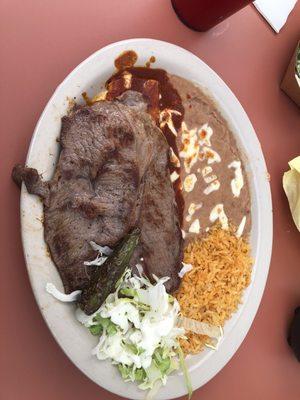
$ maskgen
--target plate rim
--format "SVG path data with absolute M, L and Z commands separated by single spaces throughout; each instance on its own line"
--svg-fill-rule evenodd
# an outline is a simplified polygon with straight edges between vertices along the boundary
M 52 102 L 60 88 L 70 79 L 87 63 L 100 54 L 120 46 L 131 46 L 142 42 L 146 45 L 151 45 L 155 50 L 155 45 L 172 47 L 174 51 L 178 51 L 196 59 L 208 69 L 211 75 L 222 83 L 229 95 L 240 109 L 239 111 L 252 132 L 252 137 L 260 151 L 260 163 L 262 168 L 267 169 L 263 153 L 255 131 L 247 114 L 237 98 L 220 76 L 194 53 L 174 44 L 164 41 L 148 38 L 133 38 L 112 43 L 96 51 L 77 65 L 64 79 L 57 87 L 50 98 L 39 118 L 34 130 L 30 143 L 26 160 L 26 165 L 31 155 L 34 147 L 36 137 L 49 106 Z M 267 280 L 272 252 L 273 228 L 272 205 L 271 191 L 269 182 L 265 181 L 264 186 L 264 208 L 267 213 L 265 219 L 267 222 L 266 231 L 269 237 L 265 237 L 266 255 L 265 253 L 264 269 L 256 272 L 260 276 L 260 280 L 256 284 L 256 293 L 257 297 L 252 301 L 252 309 L 250 317 L 246 318 L 242 312 L 236 322 L 243 320 L 246 327 L 243 331 L 239 338 L 235 337 L 237 342 L 233 347 L 221 361 L 222 366 L 214 366 L 208 377 L 199 386 L 194 376 L 192 380 L 194 390 L 202 386 L 214 377 L 218 372 L 222 370 L 239 348 L 248 332 L 253 322 L 259 306 L 261 302 Z M 26 265 L 32 290 L 40 311 L 51 333 L 62 350 L 77 368 L 98 385 L 109 391 L 118 395 L 127 395 L 115 389 L 113 384 L 100 383 L 94 379 L 77 363 L 72 358 L 65 348 L 60 344 L 59 339 L 55 334 L 48 322 L 46 314 L 39 304 L 39 295 L 33 282 L 33 277 L 28 264 L 26 252 L 26 245 L 24 225 L 25 219 L 23 214 L 24 210 L 24 199 L 27 193 L 23 184 L 22 186 L 20 206 L 21 230 L 22 243 Z M 182 386 L 175 397 L 164 394 L 157 397 L 163 400 L 174 398 L 186 394 L 186 389 Z M 234 326 L 231 331 L 232 336 L 236 336 Z M 261 239 L 258 239 L 259 245 Z M 246 303 L 250 300 L 247 298 Z

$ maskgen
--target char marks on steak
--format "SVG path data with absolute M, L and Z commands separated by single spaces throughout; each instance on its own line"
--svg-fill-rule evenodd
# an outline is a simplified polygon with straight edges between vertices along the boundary
M 62 125 L 60 138 L 61 152 L 53 178 L 48 182 L 43 182 L 36 170 L 18 165 L 13 169 L 13 178 L 18 183 L 24 181 L 29 192 L 40 196 L 44 204 L 44 235 L 53 260 L 57 267 L 62 279 L 66 293 L 83 288 L 88 284 L 93 270 L 98 267 L 84 266 L 84 261 L 93 259 L 96 254 L 88 242 L 93 241 L 101 245 L 113 246 L 135 226 L 139 226 L 141 230 L 141 242 L 133 257 L 137 261 L 143 256 L 143 264 L 148 275 L 171 276 L 166 288 L 171 291 L 177 288 L 179 283 L 177 273 L 181 266 L 182 256 L 182 242 L 177 209 L 168 166 L 168 153 L 169 147 L 163 135 L 146 112 L 146 105 L 141 94 L 128 91 L 115 101 L 102 101 L 89 106 L 76 106 L 70 114 L 62 118 Z

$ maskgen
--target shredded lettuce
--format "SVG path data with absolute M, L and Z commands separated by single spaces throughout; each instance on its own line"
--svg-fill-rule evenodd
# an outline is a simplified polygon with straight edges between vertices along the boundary
M 134 289 L 129 288 L 125 288 L 120 290 L 120 294 L 124 296 L 125 297 L 129 297 L 134 298 L 137 294 L 136 290 Z
M 103 329 L 101 325 L 93 325 L 89 327 L 89 330 L 92 335 L 99 336 L 102 334 L 103 330 Z
M 66 294 L 58 290 L 55 285 L 51 283 L 47 283 L 46 286 L 46 291 L 58 300 L 62 302 L 72 302 L 77 301 L 81 293 L 81 290 L 77 290 L 69 294 Z
M 183 372 L 184 377 L 186 386 L 188 391 L 188 399 L 190 400 L 192 396 L 193 391 L 191 382 L 188 369 L 187 368 L 185 361 L 184 354 L 180 346 L 178 348 L 178 354 L 181 368 Z
M 134 369 L 131 365 L 131 367 L 121 364 L 118 364 L 118 368 L 121 374 L 121 375 L 125 382 L 130 382 L 128 381 L 140 383 L 144 381 L 146 378 L 146 373 L 144 369 L 142 368 L 138 368 Z
M 190 264 L 189 264 L 182 262 L 183 267 L 182 268 L 178 274 L 179 278 L 181 278 L 182 279 L 185 274 L 193 269 L 193 266 Z
M 98 252 L 98 253 L 95 259 L 91 261 L 86 261 L 85 260 L 84 265 L 89 266 L 101 266 L 105 262 L 108 257 L 113 251 L 112 249 L 107 246 L 101 246 L 96 243 L 92 241 L 90 241 L 90 244 L 93 249 L 94 250 Z
M 117 333 L 117 326 L 108 318 L 104 318 L 97 314 L 93 319 L 94 324 L 88 327 L 90 331 L 93 335 L 98 336 L 102 335 L 103 331 L 105 331 L 109 337 Z
M 99 337 L 99 342 L 92 352 L 101 360 L 109 359 L 117 366 L 123 379 L 127 382 L 136 382 L 141 390 L 149 390 L 147 398 L 151 399 L 161 386 L 166 384 L 168 375 L 179 368 L 178 355 L 179 338 L 183 336 L 185 331 L 183 327 L 178 327 L 178 321 L 180 308 L 177 300 L 166 292 L 164 284 L 168 278 L 155 278 L 153 284 L 140 272 L 140 276 L 132 275 L 131 271 L 127 270 L 119 283 L 115 293 L 110 295 L 99 309 L 92 316 L 87 316 L 78 309 L 76 313 L 77 319 L 89 329 L 92 334 Z
M 86 315 L 79 307 L 76 311 L 76 318 L 89 330 L 92 335 L 99 337 L 99 342 L 92 352 L 99 360 L 111 359 L 112 364 L 117 366 L 124 381 L 137 383 L 140 389 L 148 391 L 147 400 L 153 399 L 160 387 L 166 384 L 168 376 L 174 371 L 181 367 L 190 399 L 192 394 L 192 388 L 188 370 L 185 363 L 184 356 L 179 344 L 179 338 L 184 337 L 185 330 L 207 335 L 216 340 L 216 344 L 206 346 L 216 349 L 223 335 L 222 329 L 211 325 L 181 316 L 179 304 L 175 298 L 167 293 L 164 284 L 169 278 L 160 278 L 153 276 L 154 281 L 153 285 L 145 275 L 139 269 L 140 276 L 133 275 L 128 268 L 119 281 L 115 292 L 110 294 L 100 308 L 91 315 Z M 51 284 L 47 284 L 46 290 L 62 301 L 74 301 L 80 294 L 80 290 L 68 295 L 62 294 Z M 109 249 L 98 246 L 99 258 L 108 253 Z
M 161 386 L 166 384 L 168 376 L 181 366 L 190 398 L 192 394 L 192 388 L 187 368 L 184 359 L 184 355 L 179 344 L 179 339 L 184 336 L 186 330 L 206 335 L 217 341 L 215 345 L 207 345 L 215 349 L 218 345 L 223 335 L 222 329 L 208 324 L 190 319 L 180 315 L 180 309 L 179 304 L 175 298 L 167 293 L 164 284 L 169 278 L 159 278 L 153 275 L 154 283 L 150 282 L 148 278 L 139 270 L 140 276 L 133 275 L 128 268 L 119 281 L 115 292 L 110 294 L 100 308 L 91 315 L 86 315 L 79 307 L 76 311 L 76 317 L 78 321 L 88 328 L 91 334 L 99 338 L 99 342 L 92 352 L 99 360 L 111 359 L 112 364 L 117 366 L 123 379 L 127 382 L 136 382 L 141 390 L 149 390 L 146 400 L 153 398 Z M 80 293 L 80 291 L 67 295 L 61 294 L 52 284 L 47 284 L 47 291 L 62 301 L 74 301 Z M 99 258 L 110 251 L 106 248 L 99 247 Z

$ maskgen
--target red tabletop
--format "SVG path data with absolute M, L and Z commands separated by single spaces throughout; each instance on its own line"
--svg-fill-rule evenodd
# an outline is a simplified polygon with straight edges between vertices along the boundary
M 286 343 L 286 331 L 294 308 L 300 304 L 300 234 L 293 224 L 281 183 L 282 175 L 287 168 L 287 161 L 300 154 L 300 111 L 278 87 L 300 35 L 300 2 L 295 8 L 280 34 L 275 34 L 253 7 L 249 6 L 207 33 L 197 33 L 183 26 L 176 17 L 168 0 L 92 0 L 86 1 L 74 0 L 28 1 L 2 0 L 0 4 L 1 100 L 1 169 L 1 241 L 1 375 L 0 398 L 6 400 L 25 399 L 61 400 L 104 399 L 118 399 L 115 395 L 110 394 L 90 381 L 68 360 L 49 332 L 36 305 L 30 286 L 23 258 L 20 236 L 19 211 L 19 192 L 10 179 L 11 168 L 17 162 L 24 162 L 32 132 L 39 116 L 54 89 L 75 66 L 93 52 L 107 44 L 127 38 L 150 37 L 175 43 L 195 53 L 218 73 L 236 94 L 252 122 L 262 145 L 271 178 L 274 214 L 274 245 L 269 277 L 260 308 L 247 337 L 233 358 L 215 378 L 195 393 L 194 398 L 204 400 L 269 400 L 300 400 L 300 367 Z

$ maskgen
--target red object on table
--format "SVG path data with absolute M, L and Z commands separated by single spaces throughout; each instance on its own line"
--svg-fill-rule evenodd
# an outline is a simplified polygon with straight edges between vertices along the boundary
M 0 70 L 1 74 L 0 107 L 0 174 L 1 184 L 0 209 L 1 289 L 0 370 L 1 377 L 0 400 L 121 400 L 117 396 L 102 389 L 91 381 L 73 365 L 57 344 L 43 320 L 35 301 L 30 285 L 22 251 L 19 210 L 20 192 L 10 177 L 13 165 L 18 162 L 24 162 L 33 130 L 42 111 L 56 87 L 75 66 L 99 48 L 116 41 L 136 37 L 149 37 L 172 42 L 193 52 L 218 73 L 236 95 L 250 118 L 262 146 L 271 180 L 274 215 L 274 244 L 269 276 L 262 302 L 251 328 L 240 348 L 227 365 L 209 382 L 194 393 L 193 400 L 300 400 L 300 366 L 287 343 L 286 337 L 289 324 L 295 308 L 300 305 L 300 236 L 291 217 L 287 200 L 282 188 L 282 173 L 288 169 L 287 161 L 299 154 L 300 144 L 299 124 L 299 108 L 278 88 L 299 37 L 300 2 L 298 1 L 284 28 L 277 36 L 253 7 L 246 7 L 210 31 L 200 34 L 187 28 L 177 19 L 169 0 L 138 0 L 89 0 L 87 5 L 81 0 L 59 0 L 43 1 L 1 0 L 0 5 Z
M 206 31 L 208 30 L 252 2 L 251 0 L 172 0 L 173 7 L 176 13 L 182 22 L 190 28 L 199 31 Z

